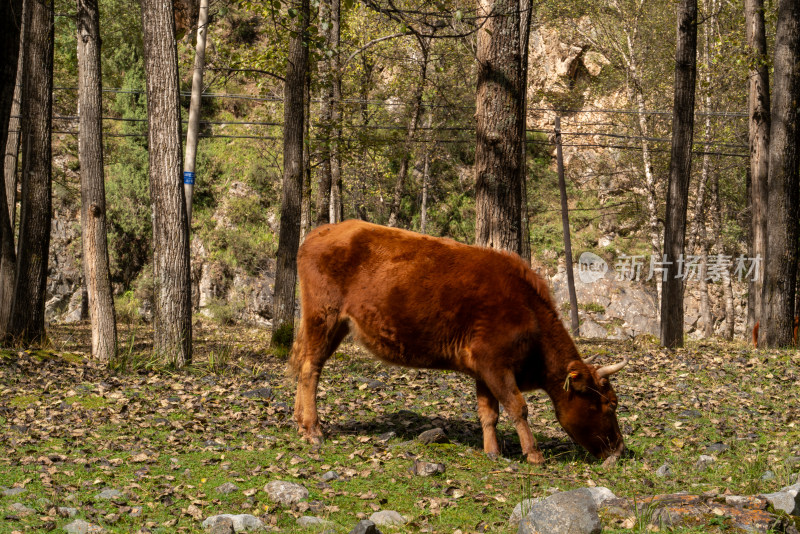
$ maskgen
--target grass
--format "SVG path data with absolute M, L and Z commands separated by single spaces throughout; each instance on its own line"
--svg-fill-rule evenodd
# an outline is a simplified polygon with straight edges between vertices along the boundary
M 774 491 L 794 480 L 788 458 L 800 455 L 800 410 L 788 400 L 800 380 L 798 352 L 754 351 L 744 345 L 697 343 L 672 354 L 644 341 L 581 344 L 583 354 L 599 353 L 602 365 L 629 354 L 632 364 L 614 379 L 621 406 L 619 417 L 631 455 L 606 469 L 571 444 L 557 424 L 551 403 L 541 392 L 527 393 L 531 426 L 548 459 L 545 467 L 523 464 L 517 435 L 503 413 L 498 431 L 503 457 L 493 462 L 483 455 L 472 382 L 455 373 L 389 368 L 367 358 L 363 350 L 347 343 L 330 360 L 321 377 L 319 409 L 328 440 L 317 450 L 299 440 L 292 420 L 293 386 L 284 376 L 285 361 L 269 352 L 269 332 L 201 324 L 195 326 L 195 360 L 191 370 L 166 372 L 149 359 L 147 330 L 140 326 L 127 357 L 131 363 L 121 369 L 60 358 L 61 353 L 81 354 L 88 342 L 81 326 L 52 328 L 53 349 L 46 356 L 17 353 L 0 359 L 0 486 L 25 486 L 26 494 L 0 498 L 0 507 L 11 519 L 0 520 L 0 532 L 35 532 L 71 522 L 54 511 L 59 505 L 76 507 L 79 517 L 113 532 L 132 532 L 144 527 L 154 532 L 201 532 L 200 520 L 215 513 L 249 513 L 263 517 L 270 527 L 285 532 L 301 532 L 295 521 L 300 514 L 316 515 L 334 522 L 336 532 L 346 532 L 376 510 L 394 509 L 410 519 L 403 532 L 507 532 L 510 512 L 519 501 L 579 487 L 605 486 L 621 497 L 636 498 L 639 506 L 628 529 L 621 528 L 626 518 L 605 517 L 604 524 L 609 532 L 645 532 L 649 521 L 645 496 L 678 492 L 751 494 Z M 298 482 L 309 490 L 314 512 L 291 509 L 269 501 L 264 485 L 276 479 Z M 446 464 L 445 474 L 427 478 L 408 472 L 415 458 Z M 727 519 L 709 517 L 705 524 L 674 528 L 675 532 L 731 532 Z M 451 443 L 424 445 L 414 440 L 424 429 L 444 427 Z M 19 518 L 6 510 L 15 501 L 35 509 L 37 513 Z M 95 498 L 105 486 L 120 490 L 124 496 L 112 502 Z M 699 470 L 695 464 L 701 453 L 716 457 L 711 469 Z M 247 398 L 244 391 L 269 387 L 273 398 Z M 240 490 L 225 496 L 214 489 L 226 481 L 235 483 Z M 659 478 L 654 471 L 665 462 L 671 464 L 672 476 Z M 321 485 L 320 476 L 331 469 L 339 473 L 339 479 Z M 723 442 L 724 450 L 708 451 L 708 444 Z M 767 468 L 776 474 L 772 479 L 761 478 Z

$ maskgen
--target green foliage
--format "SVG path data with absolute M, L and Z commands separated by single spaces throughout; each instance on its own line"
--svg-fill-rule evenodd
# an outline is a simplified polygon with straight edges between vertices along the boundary
M 220 299 L 213 299 L 206 305 L 206 309 L 214 321 L 223 326 L 235 324 L 244 308 L 244 303 L 240 301 L 231 301 Z
M 291 348 L 294 335 L 294 328 L 292 324 L 288 323 L 284 323 L 274 330 L 273 329 L 271 345 L 272 348 L 280 351 L 285 354 Z

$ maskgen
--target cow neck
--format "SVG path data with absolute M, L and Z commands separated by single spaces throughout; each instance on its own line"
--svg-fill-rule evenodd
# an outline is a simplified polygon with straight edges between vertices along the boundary
M 544 387 L 545 390 L 551 398 L 559 397 L 565 394 L 563 387 L 566 379 L 568 366 L 574 361 L 582 361 L 574 342 L 559 320 L 557 325 L 550 331 L 555 333 L 550 339 L 544 352 L 546 363 L 547 375 Z

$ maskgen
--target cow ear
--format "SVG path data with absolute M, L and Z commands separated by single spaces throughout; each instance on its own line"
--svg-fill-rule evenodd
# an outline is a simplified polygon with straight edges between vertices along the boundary
M 587 365 L 580 361 L 572 361 L 567 368 L 567 376 L 565 380 L 565 389 L 572 389 L 579 392 L 584 392 L 588 389 L 591 376 Z M 567 382 L 569 384 L 568 388 L 566 386 Z

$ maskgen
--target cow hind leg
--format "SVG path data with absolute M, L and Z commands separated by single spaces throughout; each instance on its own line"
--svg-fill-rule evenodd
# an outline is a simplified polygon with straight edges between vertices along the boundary
M 291 368 L 297 379 L 297 391 L 295 401 L 295 419 L 302 437 L 314 444 L 322 443 L 323 438 L 317 410 L 316 399 L 318 383 L 323 366 L 347 334 L 348 327 L 346 322 L 337 320 L 303 320 L 298 340 L 293 349 Z
M 476 387 L 478 414 L 482 428 L 484 452 L 492 459 L 498 458 L 499 452 L 499 448 L 496 434 L 496 430 L 499 414 L 499 404 L 497 399 L 491 392 L 486 384 L 481 380 L 476 380 Z
M 544 457 L 539 449 L 528 424 L 528 408 L 525 400 L 517 385 L 513 374 L 508 371 L 492 374 L 482 377 L 494 397 L 504 406 L 516 429 L 519 436 L 523 454 L 525 455 L 528 462 L 534 464 L 544 464 Z

